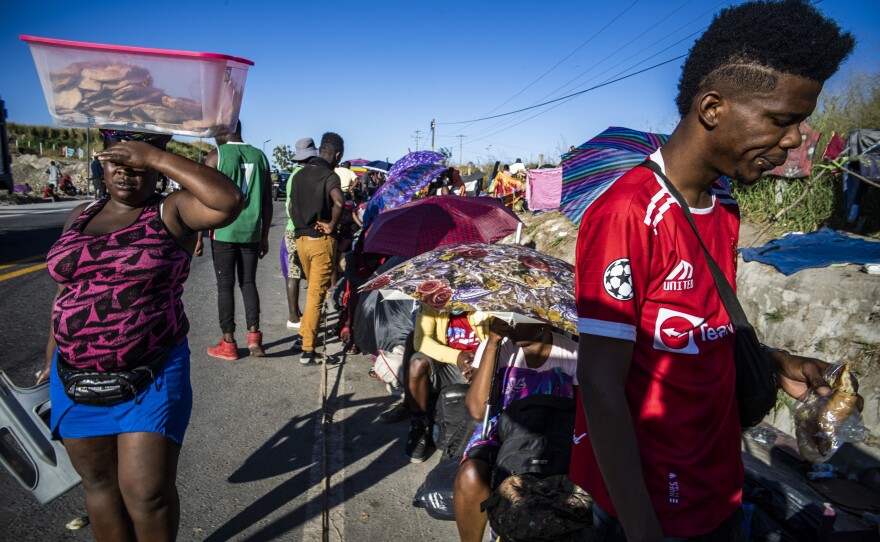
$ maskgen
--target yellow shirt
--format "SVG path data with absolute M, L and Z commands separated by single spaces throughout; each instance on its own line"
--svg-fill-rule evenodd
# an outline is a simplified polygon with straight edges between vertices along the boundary
M 451 364 L 456 364 L 460 350 L 447 346 L 447 331 L 449 324 L 449 314 L 439 312 L 429 307 L 423 305 L 416 318 L 414 333 L 414 347 L 416 351 L 422 353 L 439 362 Z M 490 316 L 483 312 L 473 312 L 468 314 L 468 320 L 470 324 L 480 341 L 484 341 L 488 335 Z

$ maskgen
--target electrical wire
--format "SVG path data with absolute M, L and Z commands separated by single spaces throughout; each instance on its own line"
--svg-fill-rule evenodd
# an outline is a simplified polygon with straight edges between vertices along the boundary
M 664 61 L 621 77 L 607 81 L 577 92 L 551 100 L 509 112 L 490 116 L 479 119 L 468 121 L 448 122 L 447 125 L 462 124 L 479 120 L 488 120 L 503 117 L 549 105 L 566 99 L 575 97 L 608 85 L 621 81 L 680 59 L 685 58 L 688 54 L 684 54 Z
M 486 115 L 491 114 L 519 96 L 551 72 L 585 46 L 597 37 L 627 12 L 639 2 L 636 0 L 628 6 L 598 31 L 585 41 L 579 45 L 567 55 L 522 89 L 511 97 L 488 112 Z
M 726 2 L 722 3 L 708 10 L 643 48 L 635 52 L 626 58 L 616 63 L 615 66 L 618 66 L 642 52 L 649 50 L 659 43 L 701 18 Z M 656 52 L 652 55 L 629 67 L 616 73 L 614 77 L 622 74 L 629 70 L 638 66 L 659 55 L 663 52 L 699 33 L 705 30 L 706 26 L 702 29 L 694 32 L 672 44 Z M 507 124 L 512 127 L 511 123 L 515 122 L 517 118 L 510 118 L 467 134 L 468 137 L 475 137 L 479 135 L 485 135 L 491 132 L 489 136 L 499 133 L 498 131 L 492 132 L 494 130 L 498 129 Z M 625 45 L 607 56 L 597 64 L 586 70 L 571 80 L 539 99 L 538 102 L 554 94 L 607 60 L 627 46 Z M 587 84 L 591 81 L 595 80 L 601 74 L 597 74 L 586 81 L 582 84 Z M 639 37 L 652 30 L 653 26 L 629 42 L 627 45 Z M 606 73 L 615 67 L 613 65 L 601 73 Z M 684 7 L 685 3 L 676 10 L 675 12 Z M 661 20 L 665 20 L 668 16 Z

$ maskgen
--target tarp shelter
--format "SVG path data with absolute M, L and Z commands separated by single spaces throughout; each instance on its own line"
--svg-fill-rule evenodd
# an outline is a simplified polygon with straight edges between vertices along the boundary
M 414 330 L 414 313 L 418 306 L 418 302 L 411 300 L 402 301 L 398 300 L 383 301 L 379 291 L 363 292 L 358 303 L 354 317 L 354 342 L 363 351 L 377 356 L 379 348 L 389 352 L 399 345 L 405 345 L 407 338 Z M 406 258 L 396 256 L 389 259 L 377 269 L 372 277 L 376 277 L 406 260 Z
M 554 210 L 559 208 L 561 199 L 562 185 L 562 167 L 558 167 L 547 169 L 532 169 L 528 170 L 528 180 L 526 190 L 526 198 L 529 209 L 533 211 L 542 210 Z
M 796 178 L 809 177 L 811 173 L 812 163 L 816 145 L 820 137 L 820 132 L 812 130 L 805 120 L 800 124 L 799 128 L 802 140 L 802 144 L 795 149 L 789 150 L 785 163 L 773 169 L 770 174 L 776 176 L 790 178 Z

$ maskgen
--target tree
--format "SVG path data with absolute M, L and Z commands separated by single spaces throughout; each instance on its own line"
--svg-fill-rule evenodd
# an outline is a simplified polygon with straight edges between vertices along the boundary
M 444 156 L 448 164 L 449 161 L 452 156 L 452 152 L 451 148 L 447 147 L 440 147 L 439 149 L 438 147 L 438 152 Z
M 288 172 L 292 171 L 296 164 L 293 160 L 295 153 L 287 144 L 275 146 L 272 153 L 274 161 L 279 170 Z

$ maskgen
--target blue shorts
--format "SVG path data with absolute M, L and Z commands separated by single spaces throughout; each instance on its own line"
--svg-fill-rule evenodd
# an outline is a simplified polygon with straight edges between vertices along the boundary
M 190 352 L 188 342 L 184 341 L 169 352 L 169 356 L 153 382 L 143 388 L 134 399 L 112 406 L 94 406 L 75 403 L 65 392 L 56 371 L 57 351 L 53 359 L 50 377 L 51 427 L 53 438 L 84 438 L 138 432 L 156 433 L 165 435 L 181 446 L 192 410 L 192 391 L 190 377 Z

